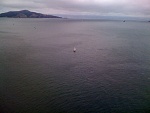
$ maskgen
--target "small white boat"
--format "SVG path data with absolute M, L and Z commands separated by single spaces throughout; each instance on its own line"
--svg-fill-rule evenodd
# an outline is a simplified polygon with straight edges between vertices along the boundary
M 76 52 L 76 48 L 74 46 L 73 52 Z

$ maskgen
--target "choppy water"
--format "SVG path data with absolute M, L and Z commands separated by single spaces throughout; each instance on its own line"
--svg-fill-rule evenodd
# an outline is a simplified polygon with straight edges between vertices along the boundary
M 0 108 L 1 113 L 78 113 L 141 113 L 150 112 L 150 24 L 145 22 L 133 22 L 111 21 L 96 21 L 82 20 L 54 19 L 10 19 L 2 18 L 0 21 Z M 75 46 L 77 50 L 74 54 L 73 49 Z

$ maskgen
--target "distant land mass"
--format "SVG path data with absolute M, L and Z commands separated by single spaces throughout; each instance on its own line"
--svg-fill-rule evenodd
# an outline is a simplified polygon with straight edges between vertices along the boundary
M 22 10 L 20 11 L 10 11 L 5 13 L 1 13 L 0 16 L 1 17 L 15 18 L 63 18 L 61 17 L 50 15 L 43 14 L 29 11 L 27 10 Z

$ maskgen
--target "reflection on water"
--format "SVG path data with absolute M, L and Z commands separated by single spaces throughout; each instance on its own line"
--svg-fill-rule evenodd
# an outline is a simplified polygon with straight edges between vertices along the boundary
M 123 112 L 144 113 L 150 111 L 150 79 L 150 35 L 148 23 L 140 22 L 126 22 L 124 23 L 120 21 L 92 21 L 84 20 L 86 21 L 62 19 L 8 19 L 0 19 L 0 97 L 1 99 L 0 104 L 1 112 L 17 113 L 40 112 L 47 113 L 45 112 L 57 113 L 55 112 L 74 113 L 104 113 L 108 112 L 117 113 Z M 75 46 L 77 50 L 74 54 L 73 49 Z

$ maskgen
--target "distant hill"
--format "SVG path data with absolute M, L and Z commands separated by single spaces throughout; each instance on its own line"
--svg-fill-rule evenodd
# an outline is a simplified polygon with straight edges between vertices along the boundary
M 43 14 L 34 12 L 31 12 L 27 10 L 23 10 L 19 11 L 12 11 L 4 13 L 2 13 L 1 12 L 0 17 L 16 18 L 61 18 L 61 17 L 50 15 Z

